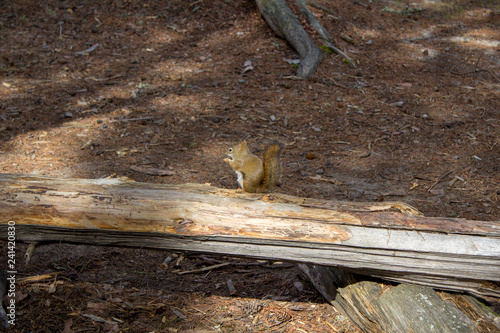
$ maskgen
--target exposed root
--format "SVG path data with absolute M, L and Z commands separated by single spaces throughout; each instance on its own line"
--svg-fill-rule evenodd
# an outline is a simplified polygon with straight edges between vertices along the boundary
M 348 60 L 351 65 L 355 68 L 355 64 L 349 56 L 339 49 L 335 47 L 331 38 L 327 30 L 324 28 L 316 17 L 308 8 L 305 0 L 295 0 L 295 2 L 298 7 L 301 14 L 306 18 L 308 22 L 318 33 L 325 46 L 343 57 Z M 309 3 L 314 1 L 308 0 Z

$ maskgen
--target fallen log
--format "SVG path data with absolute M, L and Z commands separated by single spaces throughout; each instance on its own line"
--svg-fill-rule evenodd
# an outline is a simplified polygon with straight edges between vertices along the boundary
M 477 295 L 500 297 L 500 289 L 495 282 L 500 281 L 500 231 L 498 222 L 474 221 L 459 219 L 422 217 L 413 207 L 400 203 L 353 203 L 294 197 L 278 194 L 251 194 L 196 184 L 166 185 L 140 183 L 122 179 L 59 179 L 47 177 L 0 174 L 0 236 L 6 240 L 8 221 L 15 221 L 17 240 L 25 242 L 68 242 L 98 245 L 139 247 L 211 253 L 330 266 L 394 281 L 405 281 L 449 290 L 468 291 Z
M 497 314 L 484 303 L 466 294 L 437 292 L 429 287 L 403 283 L 395 286 L 387 283 L 382 284 L 370 280 L 365 277 L 355 275 L 348 272 L 328 267 L 311 265 L 299 264 L 298 268 L 301 274 L 312 283 L 319 292 L 339 311 L 344 315 L 349 317 L 363 332 L 378 333 L 387 333 L 410 332 L 418 333 L 441 332 L 460 332 L 464 333 L 497 332 L 500 328 L 500 321 Z M 498 299 L 493 299 L 494 303 L 498 303 Z

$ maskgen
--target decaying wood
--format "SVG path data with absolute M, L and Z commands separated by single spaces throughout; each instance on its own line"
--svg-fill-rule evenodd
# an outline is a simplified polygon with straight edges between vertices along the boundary
M 335 308 L 347 316 L 365 332 L 376 333 L 386 333 L 413 332 L 417 333 L 440 332 L 497 332 L 500 328 L 500 323 L 497 319 L 497 315 L 493 311 L 473 297 L 461 294 L 442 293 L 442 296 L 431 288 L 412 284 L 386 285 L 367 280 L 344 271 L 327 267 L 299 264 L 298 269 Z
M 170 185 L 148 184 L 118 179 L 59 179 L 36 176 L 0 175 L 0 236 L 5 239 L 8 220 L 16 221 L 16 240 L 27 242 L 69 242 L 99 245 L 124 246 L 214 253 L 264 259 L 281 260 L 336 267 L 395 281 L 407 281 L 454 290 L 468 290 L 480 295 L 500 296 L 498 285 L 487 281 L 500 281 L 500 232 L 498 222 L 470 221 L 462 219 L 431 218 L 420 216 L 414 208 L 401 203 L 356 203 L 300 198 L 276 194 L 251 194 L 221 189 L 206 185 Z

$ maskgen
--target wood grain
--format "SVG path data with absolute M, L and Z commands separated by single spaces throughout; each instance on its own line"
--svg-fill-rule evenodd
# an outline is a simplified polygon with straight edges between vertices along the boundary
M 16 239 L 27 242 L 67 242 L 115 246 L 125 246 L 213 253 L 298 262 L 337 267 L 398 281 L 406 281 L 429 285 L 437 283 L 453 290 L 483 286 L 488 281 L 500 281 L 500 240 L 499 223 L 458 219 L 422 217 L 415 208 L 402 203 L 356 203 L 300 198 L 277 194 L 251 194 L 196 184 L 166 185 L 140 183 L 122 179 L 58 179 L 48 177 L 0 174 L 0 234 L 5 240 L 8 220 L 16 221 Z M 486 294 L 499 295 L 497 288 L 486 288 Z

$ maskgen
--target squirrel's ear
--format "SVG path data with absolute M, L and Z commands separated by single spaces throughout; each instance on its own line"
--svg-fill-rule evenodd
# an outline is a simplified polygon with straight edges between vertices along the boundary
M 246 140 L 244 140 L 240 142 L 240 146 L 243 147 L 247 147 L 247 143 Z

